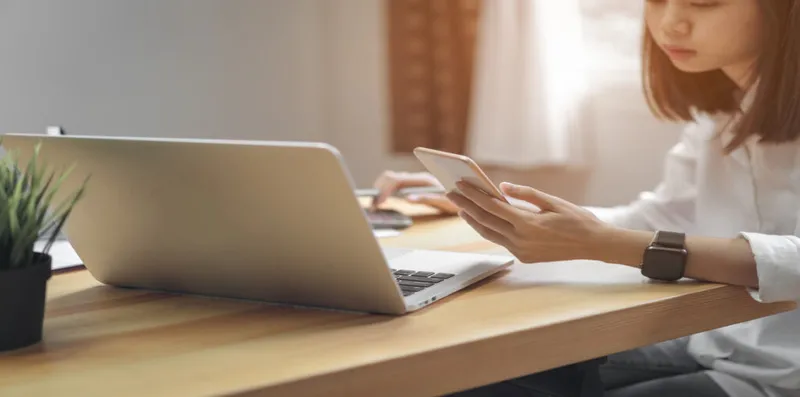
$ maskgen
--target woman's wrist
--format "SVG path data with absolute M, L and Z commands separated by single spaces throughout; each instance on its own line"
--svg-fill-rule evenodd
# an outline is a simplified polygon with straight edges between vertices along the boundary
M 640 267 L 645 250 L 651 243 L 653 236 L 652 232 L 632 230 L 621 228 L 611 225 L 602 225 L 594 234 L 589 245 L 588 254 L 586 259 L 599 261 L 636 267 Z
M 748 242 L 741 238 L 714 238 L 693 236 L 686 239 L 689 254 L 684 273 L 687 278 L 758 288 L 758 275 L 754 257 Z M 597 230 L 589 245 L 584 259 L 594 260 L 640 268 L 645 251 L 652 241 L 654 233 L 620 228 L 609 225 Z

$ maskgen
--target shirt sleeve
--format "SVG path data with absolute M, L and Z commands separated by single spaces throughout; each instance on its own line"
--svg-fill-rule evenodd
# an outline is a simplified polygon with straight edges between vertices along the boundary
M 661 230 L 684 232 L 690 229 L 694 222 L 696 190 L 696 174 L 700 135 L 702 127 L 697 124 L 690 124 L 684 130 L 678 143 L 670 149 L 666 156 L 662 181 L 655 189 L 640 194 L 638 199 L 626 205 L 608 208 L 586 207 L 600 219 L 611 224 L 629 229 L 650 231 Z
M 766 303 L 786 301 L 793 301 L 800 302 L 800 239 L 796 236 L 782 236 L 743 232 L 739 234 L 749 242 L 756 262 L 759 285 L 758 290 L 750 290 L 751 295 L 758 301 Z

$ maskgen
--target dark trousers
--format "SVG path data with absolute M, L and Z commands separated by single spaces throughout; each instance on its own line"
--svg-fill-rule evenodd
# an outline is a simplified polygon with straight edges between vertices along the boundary
M 497 396 L 522 397 L 604 397 L 604 387 L 600 375 L 599 366 L 607 361 L 605 357 L 593 360 L 570 365 L 530 375 L 517 379 L 485 386 L 449 395 L 453 397 L 493 397 Z
M 699 365 L 687 351 L 688 338 L 682 338 L 615 354 L 605 358 L 567 366 L 453 394 L 450 397 L 598 397 L 602 396 L 609 397 L 728 397 L 727 393 L 719 387 L 708 374 L 709 369 Z

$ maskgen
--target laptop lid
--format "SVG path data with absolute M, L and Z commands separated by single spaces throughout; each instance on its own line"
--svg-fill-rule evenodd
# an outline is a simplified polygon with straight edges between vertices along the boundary
M 59 202 L 76 189 L 86 175 L 91 176 L 84 199 L 76 206 L 65 227 L 69 239 L 88 270 L 97 280 L 111 285 L 375 312 L 402 313 L 405 306 L 379 245 L 354 192 L 353 182 L 337 149 L 323 143 L 31 135 L 6 134 L 2 143 L 7 149 L 18 150 L 22 164 L 28 161 L 37 142 L 42 142 L 40 158 L 55 168 L 76 167 L 55 198 Z

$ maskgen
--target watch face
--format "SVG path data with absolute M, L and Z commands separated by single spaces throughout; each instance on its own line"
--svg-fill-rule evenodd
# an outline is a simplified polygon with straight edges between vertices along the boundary
M 646 277 L 654 279 L 670 281 L 678 280 L 683 277 L 685 256 L 687 250 L 658 247 L 649 247 L 645 252 L 643 260 L 642 273 Z

